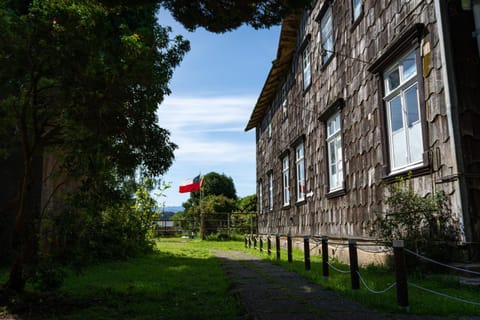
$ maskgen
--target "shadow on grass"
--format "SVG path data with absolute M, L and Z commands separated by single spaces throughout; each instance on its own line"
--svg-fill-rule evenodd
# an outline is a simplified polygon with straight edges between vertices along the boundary
M 226 279 L 217 259 L 210 256 L 203 251 L 188 250 L 179 254 L 172 252 L 157 252 L 143 257 L 121 262 L 105 263 L 85 269 L 81 275 L 69 274 L 61 291 L 53 294 L 28 291 L 25 295 L 12 298 L 0 305 L 0 319 L 7 314 L 15 314 L 20 319 L 215 319 L 236 319 L 245 317 L 239 303 L 229 292 L 231 283 Z

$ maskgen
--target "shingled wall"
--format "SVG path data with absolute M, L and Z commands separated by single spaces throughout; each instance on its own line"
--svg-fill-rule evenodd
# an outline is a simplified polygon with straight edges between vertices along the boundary
M 384 121 L 382 83 L 379 75 L 371 71 L 372 65 L 384 56 L 409 29 L 416 25 L 423 27 L 419 44 L 422 64 L 428 151 L 425 155 L 427 166 L 415 174 L 411 182 L 416 190 L 425 195 L 441 188 L 449 195 L 453 216 L 460 215 L 457 205 L 459 201 L 458 182 L 454 179 L 441 179 L 455 173 L 455 160 L 452 153 L 446 112 L 439 41 L 433 0 L 363 1 L 363 15 L 356 25 L 351 24 L 350 0 L 335 0 L 332 5 L 335 55 L 327 65 L 321 65 L 319 29 L 321 25 L 315 20 L 326 1 L 317 1 L 314 8 L 303 16 L 297 35 L 297 47 L 293 55 L 289 72 L 285 74 L 283 92 L 281 85 L 269 110 L 257 127 L 257 178 L 262 189 L 263 201 L 258 225 L 259 233 L 266 234 L 274 233 L 300 235 L 327 235 L 340 238 L 369 238 L 372 223 L 377 214 L 386 210 L 383 201 L 387 193 L 387 186 L 395 180 L 388 176 L 384 130 Z M 329 106 L 343 98 L 342 122 L 345 180 L 345 194 L 327 198 L 326 188 L 328 176 L 326 162 L 325 125 L 319 118 Z M 295 203 L 295 142 L 304 139 L 306 164 L 307 193 L 312 192 L 303 203 Z M 290 156 L 292 205 L 282 207 L 282 165 L 280 156 L 288 152 Z M 300 46 L 310 36 L 312 83 L 308 90 L 303 90 Z M 274 179 L 274 210 L 268 210 L 268 172 L 272 172 Z M 287 118 L 283 116 L 280 106 L 284 94 L 287 98 Z M 267 125 L 272 122 L 272 138 L 268 137 Z

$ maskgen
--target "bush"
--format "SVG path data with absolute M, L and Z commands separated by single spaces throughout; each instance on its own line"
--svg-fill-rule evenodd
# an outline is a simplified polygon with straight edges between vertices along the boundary
M 451 259 L 455 251 L 450 249 L 448 246 L 454 246 L 457 242 L 459 238 L 459 231 L 457 222 L 452 216 L 448 204 L 448 199 L 443 191 L 437 192 L 423 197 L 414 191 L 410 183 L 410 177 L 406 178 L 402 177 L 389 187 L 390 195 L 386 198 L 385 202 L 388 207 L 388 211 L 384 214 L 379 214 L 375 220 L 372 235 L 376 236 L 385 241 L 391 241 L 395 239 L 405 239 L 406 247 L 420 254 L 435 258 Z

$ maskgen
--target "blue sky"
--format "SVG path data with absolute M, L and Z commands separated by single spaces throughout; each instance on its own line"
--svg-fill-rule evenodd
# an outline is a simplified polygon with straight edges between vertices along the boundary
M 159 24 L 173 27 L 173 34 L 181 34 L 190 41 L 191 49 L 175 72 L 170 85 L 172 91 L 171 95 L 165 98 L 158 111 L 159 125 L 171 132 L 171 140 L 179 146 L 175 153 L 175 160 L 172 166 L 162 179 L 172 183 L 172 188 L 166 191 L 166 197 L 159 200 L 167 206 L 179 206 L 188 199 L 189 194 L 178 194 L 178 186 L 184 179 L 192 178 L 200 173 L 204 174 L 213 171 L 232 177 L 239 197 L 255 193 L 255 131 L 243 132 L 276 54 L 280 28 L 276 27 L 266 30 L 255 30 L 249 27 L 242 27 L 234 31 L 222 34 L 216 34 L 200 29 L 192 33 L 187 31 L 164 10 L 158 13 Z

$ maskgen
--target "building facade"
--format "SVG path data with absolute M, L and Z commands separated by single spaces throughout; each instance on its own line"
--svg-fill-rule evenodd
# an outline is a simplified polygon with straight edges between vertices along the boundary
M 461 228 L 461 242 L 473 244 L 480 242 L 480 131 L 475 125 L 480 119 L 480 74 L 479 50 L 474 33 L 479 1 L 441 0 L 319 0 L 313 2 L 311 9 L 298 16 L 290 16 L 283 21 L 277 55 L 246 128 L 256 130 L 258 217 L 259 234 L 326 235 L 335 238 L 370 239 L 373 220 L 387 210 L 384 199 L 388 194 L 388 187 L 398 177 L 410 175 L 413 188 L 423 196 L 442 190 L 447 195 L 452 217 Z

